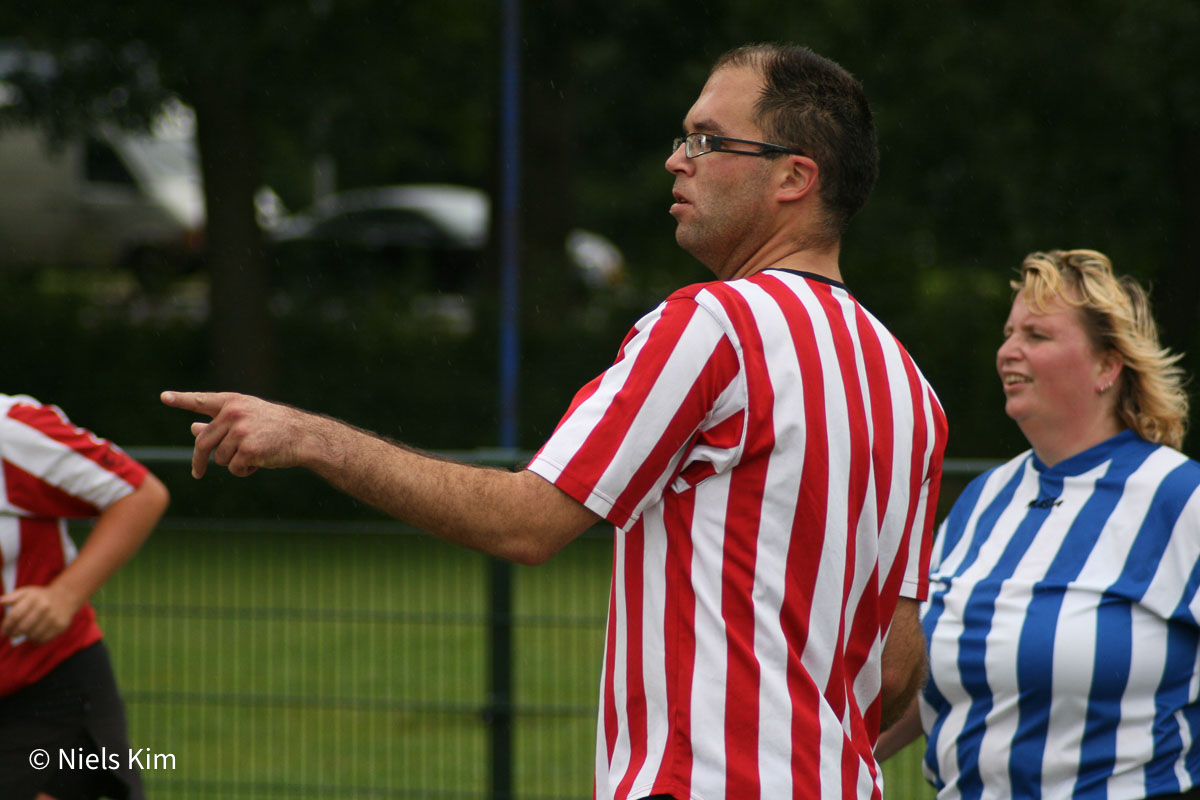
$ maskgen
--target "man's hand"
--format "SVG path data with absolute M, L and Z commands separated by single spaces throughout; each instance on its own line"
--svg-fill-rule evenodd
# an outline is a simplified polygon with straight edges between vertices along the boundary
M 50 586 L 38 586 L 31 585 L 18 588 L 0 597 L 0 605 L 6 609 L 0 627 L 0 637 L 9 638 L 26 637 L 37 644 L 48 642 L 66 630 L 82 604 L 82 599 L 70 596 L 69 592 Z
M 315 417 L 292 407 L 268 402 L 256 397 L 231 393 L 180 392 L 162 392 L 161 400 L 166 405 L 200 413 L 212 418 L 210 422 L 193 422 L 190 429 L 195 438 L 192 465 L 192 477 L 201 478 L 205 473 L 210 455 L 218 465 L 226 466 L 233 475 L 245 478 L 260 468 L 282 468 L 300 465 L 301 444 L 310 433 Z

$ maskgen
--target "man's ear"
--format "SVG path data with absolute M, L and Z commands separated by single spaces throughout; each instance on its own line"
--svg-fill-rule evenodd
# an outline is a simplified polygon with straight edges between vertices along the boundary
M 780 159 L 779 187 L 778 198 L 781 202 L 793 202 L 801 199 L 808 195 L 817 191 L 820 177 L 818 164 L 812 159 L 806 156 L 790 155 Z

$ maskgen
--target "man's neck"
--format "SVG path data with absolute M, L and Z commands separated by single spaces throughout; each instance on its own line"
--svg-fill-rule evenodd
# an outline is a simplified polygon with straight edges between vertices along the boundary
M 766 269 L 783 269 L 814 274 L 844 284 L 839 267 L 839 247 L 835 245 L 831 248 L 797 250 L 776 258 L 766 258 L 751 260 L 729 277 L 729 279 L 744 278 Z

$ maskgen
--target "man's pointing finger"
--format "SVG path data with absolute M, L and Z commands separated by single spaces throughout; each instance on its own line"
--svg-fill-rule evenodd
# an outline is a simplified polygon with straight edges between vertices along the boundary
M 209 416 L 216 416 L 223 406 L 227 398 L 227 393 L 189 392 L 163 391 L 160 396 L 160 400 L 166 405 L 173 407 L 205 414 Z

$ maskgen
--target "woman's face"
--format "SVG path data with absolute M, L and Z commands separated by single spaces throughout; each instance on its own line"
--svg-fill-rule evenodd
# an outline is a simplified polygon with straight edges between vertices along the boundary
M 1059 302 L 1047 307 L 1046 313 L 1035 313 L 1026 304 L 1023 292 L 1015 298 L 1004 331 L 1004 341 L 997 352 L 997 367 L 1006 399 L 1005 412 L 1019 424 L 1032 443 L 1036 433 L 1049 433 L 1056 438 L 1072 430 L 1086 431 L 1090 424 L 1113 415 L 1113 405 L 1097 390 L 1106 384 L 1105 370 L 1109 362 L 1094 346 L 1084 329 L 1082 311 Z

